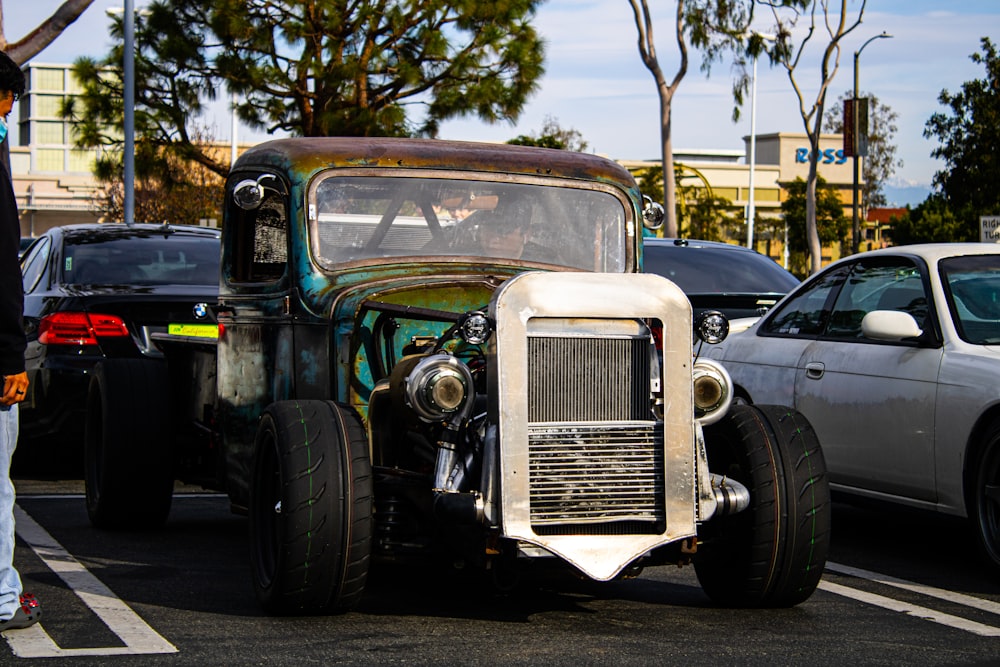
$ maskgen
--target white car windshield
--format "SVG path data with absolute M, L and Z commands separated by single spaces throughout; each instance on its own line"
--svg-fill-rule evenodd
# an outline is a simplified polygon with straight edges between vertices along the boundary
M 981 345 L 1000 344 L 1000 255 L 970 255 L 941 260 L 939 264 L 942 281 L 947 287 L 949 306 L 959 335 L 967 342 Z
M 336 268 L 346 263 L 366 260 L 440 256 L 487 258 L 492 263 L 512 260 L 574 268 L 587 271 L 621 272 L 627 269 L 626 243 L 626 207 L 612 191 L 556 185 L 402 176 L 345 176 L 332 174 L 313 183 L 309 204 L 309 219 L 312 249 L 319 263 L 326 268 Z

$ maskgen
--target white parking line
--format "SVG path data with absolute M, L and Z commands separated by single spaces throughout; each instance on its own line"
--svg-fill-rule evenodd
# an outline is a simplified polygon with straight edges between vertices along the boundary
M 919 618 L 951 627 L 981 636 L 992 637 L 1000 637 L 1000 628 L 980 623 L 917 605 L 903 602 L 883 596 L 866 592 L 831 582 L 821 581 L 818 587 L 822 590 L 894 611 L 909 614 Z M 932 587 L 874 572 L 835 563 L 827 562 L 826 569 L 832 572 L 861 578 L 882 584 L 902 589 L 987 612 L 1000 615 L 1000 605 L 992 601 Z
M 84 567 L 19 506 L 15 505 L 16 532 L 51 570 L 58 575 L 125 645 L 116 647 L 71 649 L 59 647 L 44 630 L 41 622 L 27 629 L 7 632 L 3 634 L 15 655 L 22 658 L 177 653 L 178 649 L 156 632 L 126 604 Z

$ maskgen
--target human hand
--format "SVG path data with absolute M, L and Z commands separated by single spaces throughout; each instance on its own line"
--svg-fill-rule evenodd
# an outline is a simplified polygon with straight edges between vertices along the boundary
M 26 398 L 26 393 L 29 383 L 28 377 L 26 371 L 12 375 L 4 376 L 3 393 L 0 399 L 0 404 L 7 406 L 22 402 Z

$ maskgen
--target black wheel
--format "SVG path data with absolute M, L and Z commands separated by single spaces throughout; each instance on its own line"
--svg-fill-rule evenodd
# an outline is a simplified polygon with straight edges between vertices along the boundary
M 273 614 L 297 614 L 334 613 L 347 611 L 361 599 L 369 567 L 373 526 L 371 469 L 365 432 L 358 417 L 348 409 L 326 400 L 282 401 L 271 405 L 261 417 L 255 442 L 249 510 L 253 580 L 258 599 L 266 611 Z
M 84 471 L 88 516 L 95 527 L 129 529 L 154 527 L 163 524 L 170 510 L 173 488 L 168 416 L 169 389 L 165 363 L 144 359 L 116 359 L 103 361 L 95 367 L 87 398 L 87 415 L 84 436 Z
M 831 518 L 830 497 L 825 462 L 815 432 L 804 416 L 792 409 L 776 406 L 734 405 L 722 420 L 704 429 L 710 470 L 744 484 L 750 491 L 750 506 L 741 513 L 710 519 L 699 530 L 700 545 L 694 561 L 697 575 L 706 594 L 717 604 L 735 607 L 789 607 L 806 600 L 816 588 L 823 572 L 829 547 Z
M 978 465 L 966 465 L 970 472 L 971 482 L 967 486 L 969 497 L 967 501 L 969 519 L 973 525 L 981 551 L 987 562 L 1000 569 L 1000 421 L 995 421 L 986 432 L 977 455 L 970 458 L 970 462 Z

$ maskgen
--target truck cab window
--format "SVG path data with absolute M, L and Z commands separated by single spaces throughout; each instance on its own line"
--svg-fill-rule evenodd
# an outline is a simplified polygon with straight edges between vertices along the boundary
M 286 197 L 280 192 L 270 187 L 276 180 L 270 179 L 267 187 L 262 188 L 263 196 L 258 206 L 247 208 L 232 202 L 230 208 L 230 221 L 233 231 L 233 242 L 231 264 L 231 279 L 236 282 L 270 282 L 280 280 L 284 274 L 288 256 L 287 251 L 288 218 Z

